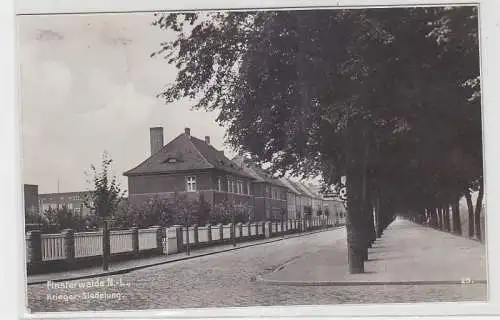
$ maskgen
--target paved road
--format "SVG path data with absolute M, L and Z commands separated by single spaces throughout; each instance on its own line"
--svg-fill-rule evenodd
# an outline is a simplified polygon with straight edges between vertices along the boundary
M 268 285 L 255 282 L 255 277 L 269 272 L 278 266 L 308 253 L 323 249 L 345 235 L 343 230 L 335 230 L 215 255 L 153 267 L 118 276 L 112 276 L 113 286 L 110 285 L 108 277 L 62 283 L 67 288 L 57 288 L 53 285 L 34 285 L 28 287 L 28 304 L 32 312 L 47 311 L 121 310 L 161 309 L 207 307 L 234 307 L 264 305 L 330 304 L 349 303 L 383 303 L 443 301 L 484 300 L 486 295 L 486 285 L 459 285 L 381 286 L 339 287 L 304 287 Z M 89 280 L 101 287 L 89 287 Z

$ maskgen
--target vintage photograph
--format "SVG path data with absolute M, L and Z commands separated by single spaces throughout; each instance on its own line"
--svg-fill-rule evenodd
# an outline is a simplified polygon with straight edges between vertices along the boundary
M 486 212 L 480 72 L 479 6 L 296 9 L 18 15 L 17 23 L 24 204 L 25 251 L 27 307 L 30 313 L 72 311 L 139 310 L 230 307 L 487 301 Z

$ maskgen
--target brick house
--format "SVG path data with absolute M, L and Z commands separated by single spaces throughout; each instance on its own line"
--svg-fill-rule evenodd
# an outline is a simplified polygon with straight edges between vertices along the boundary
M 39 212 L 38 191 L 38 185 L 26 184 L 24 184 L 23 187 L 24 201 L 25 215 L 28 214 L 38 214 Z
M 287 205 L 288 217 L 291 219 L 298 219 L 301 214 L 301 198 L 302 192 L 294 185 L 292 181 L 284 177 L 279 179 L 287 188 Z
M 271 174 L 251 161 L 240 156 L 236 156 L 233 160 L 240 168 L 254 179 L 252 182 L 252 193 L 255 199 L 255 220 L 281 220 L 283 213 L 286 220 L 287 218 L 288 209 L 287 206 L 287 188 L 278 178 L 273 178 Z
M 251 182 L 253 178 L 246 173 L 237 165 L 226 157 L 223 152 L 216 149 L 210 144 L 210 139 L 207 135 L 204 140 L 192 136 L 189 128 L 165 145 L 163 141 L 163 127 L 150 128 L 151 155 L 136 167 L 124 173 L 128 180 L 128 194 L 130 203 L 141 203 L 154 197 L 163 198 L 172 197 L 175 193 L 187 195 L 191 199 L 202 200 L 211 206 L 222 203 L 229 203 L 246 206 L 250 212 L 248 217 L 253 219 L 254 199 L 251 193 Z
M 306 186 L 299 182 L 294 181 L 290 180 L 289 182 L 294 186 L 295 190 L 299 191 L 301 195 L 296 195 L 296 208 L 297 212 L 301 217 L 305 217 L 306 214 L 312 214 L 312 211 L 308 211 L 313 209 L 313 197 L 312 193 L 308 190 Z

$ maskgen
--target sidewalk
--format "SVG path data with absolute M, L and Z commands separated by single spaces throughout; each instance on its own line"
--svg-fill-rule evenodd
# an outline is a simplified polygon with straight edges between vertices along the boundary
M 460 284 L 463 280 L 475 283 L 486 283 L 487 275 L 486 250 L 484 244 L 468 239 L 419 225 L 403 219 L 396 219 L 385 231 L 382 237 L 375 242 L 369 252 L 369 261 L 365 262 L 365 274 L 348 274 L 347 247 L 345 236 L 326 247 L 321 247 L 318 251 L 305 254 L 299 258 L 277 268 L 273 272 L 259 277 L 257 281 L 269 284 L 317 286 L 326 285 L 371 285 L 448 284 Z
M 285 235 L 284 239 L 280 236 L 246 242 L 238 243 L 236 247 L 231 244 L 218 245 L 201 249 L 193 249 L 188 257 L 185 252 L 146 258 L 115 262 L 110 262 L 108 271 L 104 271 L 101 266 L 87 268 L 75 270 L 33 275 L 28 275 L 27 280 L 28 285 L 41 284 L 50 281 L 67 281 L 102 276 L 106 276 L 126 273 L 148 267 L 205 256 L 254 246 L 308 235 L 331 230 L 338 227 L 333 227 L 325 229 L 293 234 Z

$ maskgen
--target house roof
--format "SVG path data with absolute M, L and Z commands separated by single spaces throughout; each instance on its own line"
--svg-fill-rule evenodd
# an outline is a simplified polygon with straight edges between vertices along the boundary
M 216 149 L 204 141 L 192 136 L 182 133 L 164 146 L 157 152 L 149 157 L 134 168 L 124 173 L 125 176 L 152 174 L 172 173 L 185 171 L 215 169 L 229 173 L 249 178 L 253 178 L 247 174 L 233 162 L 226 157 L 223 152 Z
M 286 186 L 294 193 L 298 195 L 302 194 L 302 193 L 299 188 L 292 183 L 293 182 L 288 179 L 289 178 L 284 177 L 280 178 L 280 181 Z
M 235 156 L 232 160 L 248 174 L 259 182 L 266 182 L 273 185 L 286 188 L 288 187 L 280 181 L 280 179 L 275 178 L 268 172 L 249 160 L 245 159 L 241 156 Z
M 309 197 L 314 198 L 318 198 L 307 186 L 300 182 L 294 182 L 292 181 L 293 184 L 303 192 L 301 193 Z

